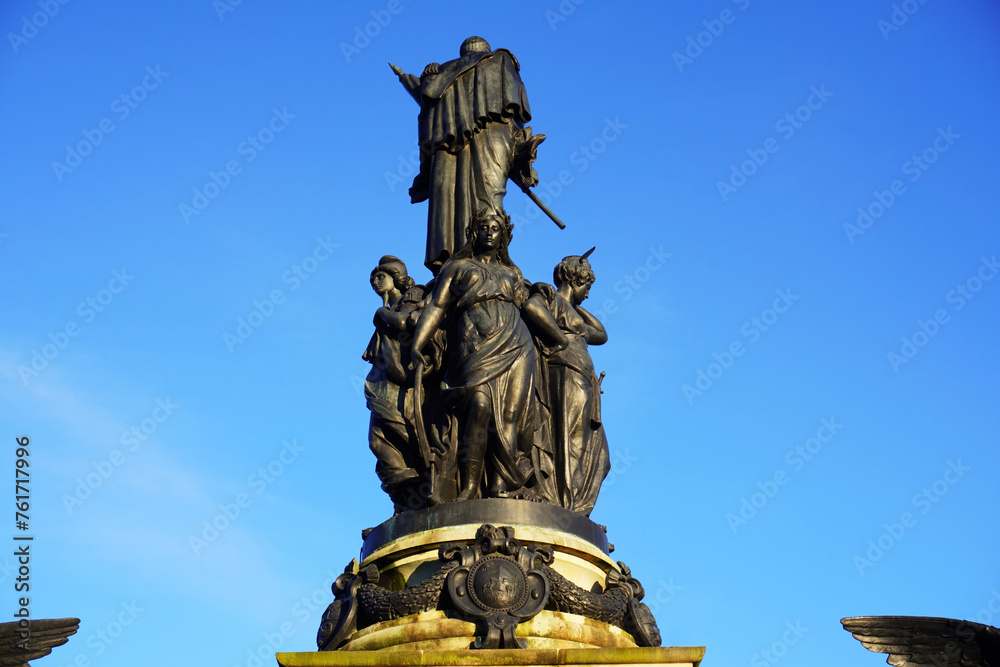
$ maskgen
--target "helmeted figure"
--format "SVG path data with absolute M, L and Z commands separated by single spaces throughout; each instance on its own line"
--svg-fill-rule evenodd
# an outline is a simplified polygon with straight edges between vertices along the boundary
M 548 413 L 549 437 L 537 440 L 535 460 L 538 496 L 552 503 L 588 516 L 594 507 L 602 483 L 610 470 L 609 449 L 601 417 L 600 400 L 601 389 L 587 345 L 601 345 L 607 341 L 607 333 L 599 320 L 580 305 L 587 298 L 595 276 L 587 258 L 593 249 L 583 255 L 565 257 L 553 270 L 555 286 L 543 283 L 532 284 L 531 306 L 543 306 L 566 339 L 556 345 L 548 345 L 542 337 L 536 338 L 540 353 L 536 381 L 540 402 Z M 545 451 L 545 443 L 551 443 L 551 451 Z
M 469 37 L 461 46 L 459 58 L 441 64 L 429 63 L 419 78 L 393 67 L 403 85 L 420 105 L 418 120 L 418 142 L 420 150 L 420 169 L 409 192 L 413 203 L 428 200 L 428 231 L 425 264 L 436 276 L 445 261 L 465 244 L 465 231 L 475 213 L 484 210 L 503 216 L 503 203 L 508 177 L 522 187 L 533 187 L 539 180 L 531 166 L 539 143 L 544 140 L 544 135 L 532 136 L 531 129 L 524 126 L 531 118 L 526 92 L 520 77 L 518 60 L 506 49 L 491 50 L 489 44 L 481 37 Z

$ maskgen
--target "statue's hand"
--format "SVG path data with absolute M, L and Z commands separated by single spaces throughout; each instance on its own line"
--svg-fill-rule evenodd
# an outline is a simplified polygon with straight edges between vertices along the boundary
M 429 63 L 425 68 L 420 78 L 426 78 L 424 77 L 435 75 L 438 73 L 439 63 Z
M 415 368 L 418 364 L 423 366 L 426 368 L 430 365 L 427 359 L 420 351 L 415 348 L 413 348 L 411 352 L 412 361 Z
M 403 71 L 398 67 L 391 63 L 389 63 L 389 65 L 395 75 L 399 76 L 403 74 Z

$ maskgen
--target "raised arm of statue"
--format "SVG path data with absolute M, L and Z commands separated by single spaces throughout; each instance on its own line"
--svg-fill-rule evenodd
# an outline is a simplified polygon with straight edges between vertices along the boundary
M 389 62 L 390 67 L 397 76 L 400 82 L 417 103 L 421 104 L 421 78 L 414 75 L 405 73 L 398 67 Z

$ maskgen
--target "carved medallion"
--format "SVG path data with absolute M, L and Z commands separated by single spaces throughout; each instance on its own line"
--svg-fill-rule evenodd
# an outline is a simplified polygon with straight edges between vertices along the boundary
M 467 584 L 469 595 L 480 608 L 496 611 L 507 611 L 522 607 L 528 594 L 525 574 L 514 561 L 499 555 L 493 555 L 482 559 L 470 569 Z
M 550 549 L 524 547 L 513 537 L 514 531 L 509 527 L 497 528 L 484 524 L 477 532 L 477 541 L 472 545 L 446 545 L 441 548 L 441 559 L 459 560 L 459 565 L 448 574 L 445 586 L 456 609 L 467 619 L 478 624 L 474 648 L 526 648 L 526 642 L 516 636 L 515 630 L 519 623 L 536 615 L 547 604 L 550 588 L 549 579 L 542 568 L 553 559 Z

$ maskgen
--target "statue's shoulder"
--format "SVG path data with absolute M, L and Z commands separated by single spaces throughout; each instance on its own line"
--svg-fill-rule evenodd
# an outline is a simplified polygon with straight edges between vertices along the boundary
M 493 51 L 489 56 L 499 55 L 502 57 L 508 57 L 511 61 L 516 71 L 520 70 L 519 62 L 512 52 L 504 48 L 500 48 Z
M 530 290 L 530 294 L 533 296 L 537 294 L 550 304 L 554 303 L 558 296 L 557 290 L 554 285 L 542 282 L 536 282 L 531 285 Z
M 404 304 L 416 304 L 423 300 L 428 291 L 425 285 L 416 284 L 405 291 L 400 301 Z

